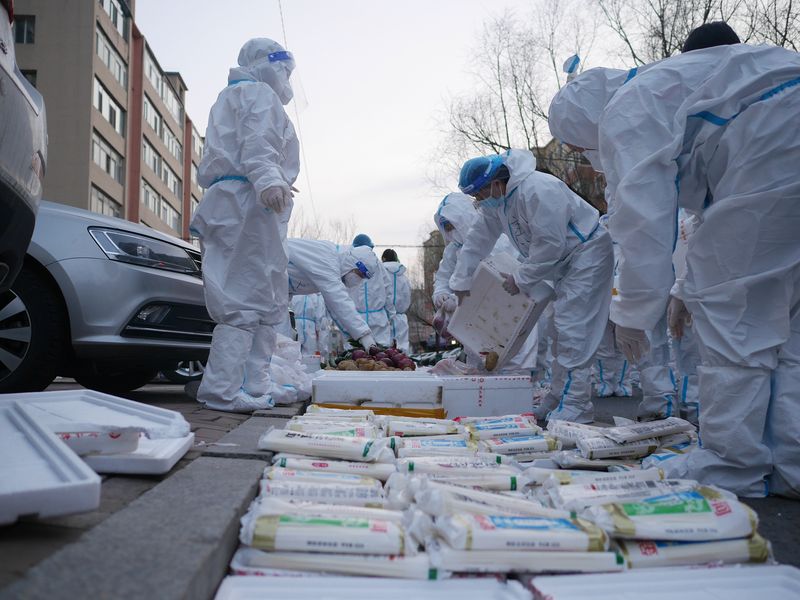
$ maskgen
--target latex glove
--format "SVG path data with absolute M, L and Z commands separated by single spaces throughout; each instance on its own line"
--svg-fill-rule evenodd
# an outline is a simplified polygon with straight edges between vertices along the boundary
M 451 294 L 445 292 L 441 292 L 434 295 L 433 298 L 433 303 L 435 308 L 438 309 L 446 302 Z
M 372 347 L 377 345 L 374 337 L 370 334 L 366 334 L 359 339 L 359 342 L 364 350 L 368 350 Z
M 448 294 L 446 300 L 442 306 L 445 311 L 449 313 L 453 313 L 456 309 L 459 303 L 456 295 L 452 294 Z
M 642 330 L 615 325 L 615 330 L 616 342 L 619 349 L 631 362 L 635 363 L 649 351 L 649 342 L 645 332 Z
M 468 290 L 464 290 L 462 291 L 455 291 L 455 294 L 457 298 L 457 302 L 459 306 L 461 305 L 464 299 L 470 295 L 470 291 Z
M 283 212 L 287 208 L 292 197 L 290 190 L 287 186 L 277 185 L 268 188 L 261 192 L 260 199 L 263 205 L 267 208 L 272 210 L 277 213 Z
M 504 290 L 508 293 L 513 296 L 519 294 L 520 290 L 515 281 L 513 275 L 506 273 L 499 273 L 505 280 L 502 285 Z
M 673 338 L 678 339 L 683 338 L 684 329 L 691 324 L 691 315 L 682 300 L 672 297 L 669 302 L 667 314 L 668 318 L 668 326 Z

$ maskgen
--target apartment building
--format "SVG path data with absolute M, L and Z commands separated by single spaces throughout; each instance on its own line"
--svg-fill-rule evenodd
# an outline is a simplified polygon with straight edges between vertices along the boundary
M 202 155 L 203 139 L 185 112 L 186 85 L 178 72 L 164 70 L 134 20 L 134 0 L 16 0 L 15 39 L 19 68 L 44 96 L 48 113 L 49 153 L 43 198 L 141 223 L 158 230 L 189 240 L 189 219 L 203 192 L 197 185 L 196 170 Z

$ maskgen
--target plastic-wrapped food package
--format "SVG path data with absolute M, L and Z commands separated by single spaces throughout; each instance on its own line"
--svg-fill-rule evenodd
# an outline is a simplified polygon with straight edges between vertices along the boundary
M 581 513 L 583 517 L 592 521 L 614 537 L 630 539 L 685 541 L 713 541 L 753 536 L 757 528 L 757 516 L 749 507 L 738 501 L 735 495 L 720 489 L 702 485 L 694 491 L 670 494 L 634 503 L 616 503 L 590 507 Z
M 315 471 L 356 475 L 375 478 L 381 481 L 386 481 L 390 475 L 396 471 L 395 465 L 388 463 L 369 463 L 331 460 L 322 458 L 312 458 L 282 454 L 276 454 L 273 458 L 273 466 L 304 471 Z
M 396 461 L 397 470 L 402 473 L 415 474 L 443 474 L 468 476 L 484 474 L 501 474 L 514 475 L 522 472 L 515 465 L 499 463 L 495 460 L 490 460 L 469 456 L 441 456 L 435 457 L 401 458 Z
M 380 488 L 335 484 L 310 483 L 295 481 L 277 481 L 261 480 L 261 492 L 265 495 L 271 495 L 292 502 L 315 502 L 329 504 L 361 506 L 383 508 L 386 503 L 384 491 Z
M 654 438 L 639 440 L 627 443 L 618 443 L 608 438 L 600 437 L 591 437 L 577 440 L 577 446 L 582 455 L 588 459 L 619 458 L 627 458 L 629 459 L 643 457 L 648 455 L 655 451 L 658 447 L 658 441 Z
M 430 543 L 428 547 L 428 553 L 433 564 L 444 570 L 463 573 L 507 573 L 578 572 L 587 573 L 620 571 L 624 569 L 624 564 L 617 553 L 601 551 L 587 552 L 574 551 L 568 552 L 501 550 L 456 550 L 443 543 Z
M 362 422 L 342 421 L 338 422 L 322 421 L 290 421 L 285 426 L 285 430 L 308 433 L 318 433 L 330 435 L 353 437 L 360 437 L 375 438 L 381 436 L 381 430 L 372 424 Z
M 644 568 L 685 566 L 709 564 L 763 563 L 769 560 L 771 553 L 770 544 L 757 533 L 750 538 L 705 542 L 687 542 L 620 539 L 616 541 L 620 553 L 623 557 L 628 568 Z
M 321 434 L 313 434 L 283 430 L 271 428 L 260 437 L 257 448 L 277 452 L 285 452 L 313 456 L 319 456 L 364 462 L 389 462 L 394 460 L 394 453 L 389 446 L 389 438 L 354 438 Z
M 403 439 L 400 446 L 397 451 L 398 458 L 406 458 L 418 456 L 449 455 L 457 455 L 474 454 L 477 450 L 477 445 L 473 442 L 463 439 L 430 439 L 424 438 L 415 438 Z
M 510 550 L 523 551 L 527 550 L 570 551 L 600 551 L 607 550 L 609 541 L 604 531 L 590 522 L 579 519 L 532 517 L 517 517 L 468 514 L 458 514 L 451 516 L 437 517 L 435 523 L 436 532 L 453 548 L 459 550 Z
M 561 441 L 563 448 L 571 448 L 575 447 L 578 440 L 586 438 L 603 437 L 603 428 L 594 426 L 575 423 L 566 421 L 550 420 L 547 424 L 547 431 L 549 435 Z
M 269 551 L 324 552 L 355 554 L 404 555 L 416 553 L 416 543 L 411 541 L 402 526 L 390 521 L 349 517 L 339 518 L 299 515 L 264 515 L 251 518 L 253 524 L 243 524 L 242 530 L 243 542 L 253 547 Z
M 605 471 L 613 467 L 639 467 L 639 463 L 631 463 L 630 460 L 620 459 L 589 459 L 585 458 L 576 450 L 563 450 L 553 454 L 551 458 L 563 469 L 587 469 Z
M 628 481 L 605 483 L 592 483 L 554 486 L 547 489 L 546 493 L 554 507 L 560 508 L 571 511 L 580 511 L 586 507 L 617 502 L 636 502 L 669 494 L 695 490 L 698 485 L 694 480 L 669 480 L 657 481 L 653 480 L 637 481 Z
M 436 482 L 428 480 L 424 482 L 416 492 L 414 497 L 418 508 L 433 516 L 444 516 L 465 513 L 488 515 L 523 516 L 538 516 L 556 518 L 566 518 L 570 516 L 568 512 L 543 506 L 540 502 L 524 497 L 514 497 L 501 493 L 495 493 Z
M 479 448 L 484 451 L 507 455 L 529 455 L 534 453 L 551 452 L 561 449 L 561 443 L 553 438 L 541 435 L 528 435 L 530 436 L 506 437 L 498 437 L 482 440 L 479 444 Z
M 508 438 L 512 437 L 533 436 L 541 433 L 542 429 L 532 421 L 526 418 L 519 418 L 509 421 L 485 421 L 469 424 L 467 427 L 473 439 L 480 440 L 502 437 Z
M 352 485 L 370 487 L 382 489 L 382 483 L 376 478 L 353 474 L 324 472 L 310 470 L 310 471 L 290 469 L 272 466 L 265 469 L 264 476 L 265 479 L 276 481 L 293 481 L 313 483 L 327 483 L 345 485 Z
M 456 417 L 454 420 L 464 425 L 489 422 L 517 422 L 523 419 L 534 425 L 536 424 L 536 417 L 531 413 L 525 413 L 521 414 L 514 414 L 495 416 L 464 416 Z
M 422 420 L 404 419 L 390 419 L 385 422 L 386 434 L 406 437 L 419 436 L 434 436 L 454 434 L 463 434 L 465 431 L 465 427 L 455 422 L 426 422 Z
M 695 427 L 689 422 L 677 417 L 670 417 L 661 420 L 642 422 L 607 428 L 603 430 L 603 435 L 619 443 L 626 443 L 671 435 L 683 432 L 691 432 L 695 431 Z
M 639 470 L 616 472 L 593 472 L 569 470 L 555 470 L 541 483 L 543 487 L 547 488 L 573 484 L 600 484 L 619 483 L 637 481 L 656 481 L 665 479 L 662 469 Z M 535 474 L 537 480 L 541 480 L 541 470 L 537 470 Z
M 386 577 L 425 580 L 437 580 L 448 575 L 431 566 L 427 554 L 422 553 L 415 556 L 386 556 L 305 552 L 266 552 L 249 548 L 241 548 L 233 558 L 238 566 L 250 569 L 273 569 L 346 575 Z
M 690 452 L 697 448 L 697 443 L 693 442 L 685 442 L 667 446 L 662 446 L 655 452 L 642 460 L 642 468 L 646 469 L 650 468 L 659 467 L 665 461 Z
M 320 415 L 329 418 L 360 419 L 372 420 L 375 416 L 373 410 L 357 409 L 340 409 L 324 407 L 315 404 L 311 404 L 306 411 L 306 416 L 315 416 Z

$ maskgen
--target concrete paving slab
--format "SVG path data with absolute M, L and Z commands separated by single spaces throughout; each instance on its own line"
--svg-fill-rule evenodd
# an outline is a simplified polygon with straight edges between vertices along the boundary
M 35 598 L 148 598 L 192 600 L 212 597 L 227 568 L 228 563 L 237 545 L 239 519 L 255 495 L 258 481 L 265 464 L 260 461 L 201 457 L 86 533 L 77 541 L 66 546 L 26 572 L 25 576 L 0 592 L 0 599 Z
M 288 405 L 276 406 L 271 409 L 265 410 L 258 410 L 253 413 L 253 416 L 266 417 L 271 417 L 290 418 L 293 416 L 305 413 L 307 406 L 311 403 L 308 401 L 304 401 L 302 402 L 298 402 Z
M 271 453 L 257 449 L 257 441 L 263 433 L 271 427 L 283 428 L 287 421 L 283 418 L 252 417 L 223 437 L 218 440 L 218 445 L 212 443 L 203 449 L 203 456 L 215 456 L 233 458 L 250 458 L 260 460 L 266 460 L 271 458 Z

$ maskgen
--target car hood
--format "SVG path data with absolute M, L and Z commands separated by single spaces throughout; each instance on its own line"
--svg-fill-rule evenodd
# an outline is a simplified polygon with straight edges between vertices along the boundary
M 107 227 L 139 234 L 164 241 L 196 252 L 198 249 L 180 238 L 163 233 L 149 227 L 133 222 L 118 218 L 107 216 L 62 204 L 46 201 L 41 201 L 38 218 L 46 220 L 70 217 L 84 221 L 87 227 Z

